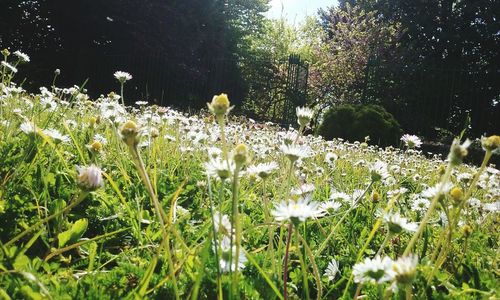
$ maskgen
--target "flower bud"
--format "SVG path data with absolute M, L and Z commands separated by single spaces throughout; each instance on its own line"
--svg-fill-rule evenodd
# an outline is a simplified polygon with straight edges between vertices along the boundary
M 151 128 L 150 133 L 151 138 L 155 139 L 156 138 L 159 136 L 159 132 L 157 128 Z
M 94 151 L 92 152 L 97 152 L 101 151 L 103 146 L 101 142 L 97 141 L 93 141 L 91 145 L 90 146 L 90 150 Z
M 61 72 L 60 69 L 55 69 L 54 74 L 57 76 L 59 76 Z
M 487 137 L 483 137 L 481 140 L 482 146 L 486 151 L 490 151 L 495 152 L 500 151 L 500 136 L 496 135 L 494 135 Z
M 234 152 L 233 156 L 234 162 L 235 160 L 236 165 L 241 165 L 247 162 L 248 160 L 248 148 L 247 146 L 243 144 L 240 144 L 236 146 L 233 151 Z
M 136 123 L 132 121 L 127 121 L 121 128 L 120 132 L 123 140 L 128 146 L 135 146 L 138 144 L 139 140 L 139 129 Z
M 223 93 L 219 95 L 214 96 L 211 103 L 207 103 L 209 109 L 216 117 L 220 117 L 226 115 L 230 110 L 230 103 L 227 94 Z
M 467 225 L 465 225 L 460 229 L 462 230 L 462 234 L 466 237 L 470 236 L 470 234 L 471 234 L 473 230 L 472 227 L 466 224 Z
M 6 57 L 10 55 L 10 51 L 9 50 L 5 48 L 5 50 L 4 48 L 1 52 L 2 55 Z
M 454 187 L 454 188 L 450 190 L 450 195 L 456 204 L 458 204 L 463 200 L 464 194 L 461 188 L 457 187 Z
M 376 203 L 380 201 L 380 197 L 381 197 L 379 193 L 377 191 L 373 191 L 371 195 L 371 198 L 372 202 Z
M 89 122 L 91 127 L 94 127 L 97 122 L 97 118 L 95 117 L 90 117 Z
M 440 165 L 438 169 L 438 174 L 440 175 L 444 175 L 446 171 L 446 167 L 444 165 Z
M 452 144 L 450 150 L 450 154 L 449 152 L 448 159 L 449 159 L 451 164 L 455 165 L 459 165 L 466 156 L 467 156 L 468 152 L 467 148 L 470 146 L 471 142 L 468 138 L 463 144 L 460 144 L 460 143 L 459 139 L 455 139 Z
M 94 191 L 104 186 L 104 184 L 102 176 L 102 172 L 100 168 L 94 165 L 86 167 L 76 167 L 79 173 L 77 177 L 77 184 L 82 190 L 89 191 Z

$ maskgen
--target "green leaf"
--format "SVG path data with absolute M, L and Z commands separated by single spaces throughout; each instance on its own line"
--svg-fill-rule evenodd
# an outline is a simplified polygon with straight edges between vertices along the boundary
M 74 223 L 70 229 L 63 232 L 58 235 L 59 244 L 59 248 L 61 248 L 68 244 L 74 243 L 75 242 L 80 239 L 85 232 L 87 228 L 88 224 L 88 220 L 86 219 L 80 219 Z
M 22 295 L 23 294 L 27 299 L 38 300 L 42 300 L 43 298 L 43 296 L 39 293 L 33 290 L 30 286 L 26 285 L 21 288 Z
M 13 264 L 15 270 L 24 270 L 29 266 L 30 262 L 30 260 L 26 255 L 22 254 L 17 256 Z

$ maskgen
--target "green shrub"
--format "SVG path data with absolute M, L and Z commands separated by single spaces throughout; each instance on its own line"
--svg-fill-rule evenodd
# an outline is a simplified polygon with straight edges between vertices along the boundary
M 388 112 L 382 107 L 378 105 L 347 104 L 343 104 L 331 108 L 324 114 L 323 121 L 319 127 L 317 133 L 321 135 L 326 139 L 341 138 L 351 141 L 363 141 L 367 135 L 372 142 L 381 146 L 394 145 L 398 144 L 402 131 L 399 124 L 392 114 Z

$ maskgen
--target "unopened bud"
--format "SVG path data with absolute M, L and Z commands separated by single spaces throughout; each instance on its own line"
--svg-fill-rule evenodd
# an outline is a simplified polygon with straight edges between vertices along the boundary
M 469 235 L 471 234 L 473 230 L 472 227 L 466 224 L 462 228 L 462 232 L 465 237 L 471 236 Z
M 456 204 L 458 204 L 463 200 L 464 194 L 461 188 L 457 187 L 454 187 L 454 188 L 450 190 L 450 195 Z
M 236 146 L 233 151 L 234 153 L 233 158 L 236 164 L 237 165 L 241 165 L 247 162 L 248 160 L 248 150 L 247 146 L 243 144 L 240 144 Z
M 132 121 L 127 121 L 121 128 L 120 132 L 123 140 L 128 146 L 134 146 L 138 144 L 139 140 L 138 136 L 139 132 L 139 129 L 136 123 Z
M 482 146 L 486 151 L 490 151 L 495 152 L 500 151 L 500 136 L 496 135 L 494 135 L 487 137 L 483 137 L 481 140 Z
M 230 103 L 227 94 L 223 93 L 222 94 L 214 96 L 211 103 L 207 103 L 209 109 L 215 116 L 220 117 L 226 115 L 230 110 Z
M 90 145 L 90 149 L 94 152 L 98 152 L 101 151 L 103 146 L 101 142 L 97 141 L 92 141 L 94 142 Z

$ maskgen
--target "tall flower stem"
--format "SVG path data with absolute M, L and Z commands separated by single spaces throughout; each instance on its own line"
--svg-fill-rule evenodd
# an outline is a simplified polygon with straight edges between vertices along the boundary
M 449 181 L 453 167 L 453 164 L 450 162 L 447 167 L 445 173 L 442 177 L 440 182 L 438 186 L 438 190 L 431 203 L 417 230 L 411 239 L 406 248 L 402 256 L 408 256 L 412 250 L 417 240 L 420 236 L 435 209 L 440 197 L 442 197 L 442 190 L 444 185 Z
M 121 97 L 122 105 L 125 106 L 124 97 L 124 84 L 125 83 L 121 82 Z
M 467 199 L 471 196 L 472 192 L 476 186 L 480 176 L 486 168 L 488 162 L 492 155 L 492 151 L 487 149 L 480 168 L 475 175 L 460 204 L 456 210 L 454 217 L 450 221 L 450 222 L 446 236 L 446 240 L 443 244 L 440 252 L 438 256 L 434 267 L 427 281 L 430 282 L 434 276 L 437 271 L 445 261 L 448 254 L 453 233 L 457 226 L 459 221 L 461 212 L 465 204 Z
M 347 210 L 339 221 L 333 226 L 331 231 L 330 233 L 320 246 L 316 252 L 316 255 L 320 255 L 322 252 L 327 246 L 329 241 L 333 236 L 336 232 L 337 227 L 341 224 L 351 211 L 355 209 L 356 207 L 354 204 L 353 206 Z M 374 182 L 375 181 L 371 181 L 370 183 L 364 191 L 362 195 L 355 199 L 355 202 L 359 201 L 360 199 L 366 195 L 366 194 L 370 189 Z
M 211 187 L 210 180 L 210 179 L 207 175 L 207 182 L 209 195 L 212 224 L 213 231 L 214 249 L 216 259 L 217 263 L 216 262 L 217 270 L 217 283 L 219 296 L 217 297 L 222 297 L 222 289 L 221 274 L 219 262 L 219 255 L 218 251 L 219 245 L 219 241 L 217 233 L 217 230 L 215 226 L 215 220 L 213 200 Z M 223 213 L 219 211 L 219 216 Z M 220 186 L 223 187 L 223 181 Z M 222 224 L 221 223 L 220 219 L 218 224 Z
M 288 198 L 288 194 L 291 188 L 291 179 L 293 175 L 293 170 L 294 162 L 292 161 L 290 161 L 290 166 L 288 175 L 287 179 L 287 183 L 283 194 L 287 194 L 283 196 Z M 282 240 L 284 232 L 284 231 L 283 227 L 280 227 L 280 231 L 278 248 L 277 250 L 278 256 L 281 252 L 282 248 Z M 279 276 L 281 277 L 281 272 L 279 272 Z
M 391 236 L 391 233 L 388 231 L 380 247 L 375 256 L 380 256 L 387 243 Z
M 304 260 L 304 256 L 300 248 L 301 245 L 300 240 L 298 227 L 296 231 L 295 231 L 297 243 L 297 251 L 299 258 L 300 263 L 301 265 L 301 269 L 303 277 L 303 283 L 304 289 L 305 299 L 309 300 L 310 298 L 309 293 L 309 289 L 307 271 L 306 265 Z
M 166 240 L 165 247 L 168 265 L 169 267 L 170 275 L 172 279 L 173 286 L 176 299 L 178 300 L 179 298 L 178 288 L 175 274 L 175 270 L 170 250 L 170 246 L 169 235 L 166 229 L 165 224 L 165 218 L 164 213 L 161 209 L 161 206 L 155 193 L 141 157 L 139 154 L 136 143 L 133 145 L 129 145 L 129 149 L 136 167 L 142 180 L 146 187 L 148 193 L 153 203 L 158 220 L 159 220 L 164 240 Z
M 238 279 L 239 281 L 238 272 L 239 258 L 241 242 L 241 229 L 239 217 L 239 204 L 238 200 L 239 182 L 239 172 L 240 166 L 237 164 L 235 168 L 232 187 L 233 192 L 232 203 L 232 226 L 235 230 L 235 246 L 236 248 L 234 262 L 235 270 L 233 270 L 232 277 L 232 291 L 233 295 L 237 295 L 238 291 Z M 232 254 L 232 244 L 230 252 Z M 230 261 L 232 265 L 232 260 L 230 260 Z
M 225 121 L 224 116 L 217 116 L 217 122 L 219 126 L 220 134 L 220 138 L 222 146 L 222 156 L 223 160 L 227 161 L 228 165 L 229 164 L 228 157 L 228 150 L 226 138 L 225 133 Z
M 83 201 L 89 193 L 89 192 L 85 191 L 81 191 L 74 201 L 73 201 L 67 206 L 63 209 L 43 219 L 32 225 L 28 228 L 22 232 L 6 243 L 3 245 L 7 248 L 8 247 L 29 233 L 34 230 L 41 225 L 59 216 L 68 212 Z
M 291 222 L 288 227 L 288 234 L 286 244 L 285 254 L 284 258 L 283 267 L 283 276 L 284 292 L 283 294 L 284 300 L 288 300 L 287 280 L 288 282 L 288 268 L 289 252 L 292 235 L 293 228 L 293 224 Z
M 274 250 L 274 240 L 273 236 L 274 236 L 272 227 L 270 214 L 269 209 L 269 201 L 266 194 L 266 179 L 263 179 L 262 187 L 263 191 L 264 213 L 264 220 L 268 227 L 268 240 L 269 238 L 268 247 L 268 257 L 271 261 L 271 271 L 274 273 L 276 266 L 275 267 Z

